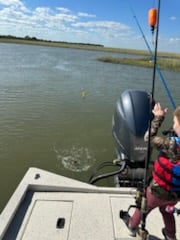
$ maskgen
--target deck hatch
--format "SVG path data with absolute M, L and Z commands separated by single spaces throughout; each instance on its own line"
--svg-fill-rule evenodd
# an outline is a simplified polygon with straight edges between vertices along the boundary
M 41 200 L 36 200 L 31 213 L 27 221 L 26 220 L 26 224 L 22 238 L 24 240 L 36 239 L 40 240 L 51 239 L 53 235 L 53 240 L 67 240 L 68 238 L 69 230 L 70 226 L 72 209 L 73 203 L 72 201 L 55 201 L 47 200 L 49 201 Z

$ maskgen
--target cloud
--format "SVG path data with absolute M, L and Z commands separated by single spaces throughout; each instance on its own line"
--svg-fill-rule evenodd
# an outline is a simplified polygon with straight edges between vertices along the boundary
M 62 13 L 57 13 L 53 12 L 50 8 L 37 7 L 32 13 L 32 18 L 30 15 L 29 18 L 35 20 L 40 23 L 46 23 L 44 22 L 51 23 L 53 26 L 53 21 L 56 26 L 57 23 L 62 24 L 67 24 L 72 23 L 78 18 L 75 16 L 70 14 Z M 58 28 L 58 25 L 57 26 Z
M 86 13 L 80 12 L 79 11 L 78 16 L 82 17 L 95 18 L 97 16 L 95 15 Z
M 0 10 L 0 16 L 1 26 L 4 26 L 0 30 L 0 34 L 5 35 L 12 35 L 24 37 L 25 35 L 34 36 L 42 39 L 53 40 L 58 40 L 61 38 L 65 39 L 68 33 L 68 40 L 82 42 L 84 41 L 83 36 L 86 43 L 90 39 L 96 42 L 102 42 L 102 37 L 107 40 L 116 37 L 125 36 L 129 34 L 130 28 L 126 25 L 118 22 L 112 21 L 96 21 L 96 17 L 95 15 L 83 12 L 74 12 L 68 8 L 60 7 L 52 9 L 47 7 L 39 7 L 32 9 L 27 9 L 25 5 L 21 1 L 17 0 L 0 0 L 0 3 L 7 6 Z M 86 18 L 94 18 L 94 21 L 80 21 Z
M 171 44 L 180 44 L 180 38 L 170 38 L 169 41 Z
M 90 21 L 86 22 L 80 22 L 72 23 L 71 25 L 75 28 L 83 31 L 83 30 L 87 32 L 96 34 L 96 35 L 100 42 L 101 40 L 102 42 L 102 37 L 104 38 L 103 40 L 107 39 L 106 40 L 110 41 L 110 39 L 128 36 L 132 34 L 130 27 L 127 27 L 129 26 L 117 22 L 111 21 Z
M 61 12 L 66 13 L 72 12 L 69 10 L 69 9 L 61 7 L 57 8 L 55 8 Z
M 172 17 L 171 15 L 170 20 L 175 21 L 173 20 L 177 20 L 177 17 L 173 16 Z
M 53 8 L 45 7 L 27 8 L 23 3 L 17 0 L 11 0 L 7 1 L 3 0 L 0 0 L 0 3 L 6 3 L 5 7 L 0 9 L 0 20 L 1 22 L 0 35 L 13 35 L 19 37 L 23 37 L 28 36 L 46 40 L 59 41 L 90 43 L 95 44 L 100 44 L 111 47 L 124 47 L 128 48 L 128 44 L 133 46 L 129 41 L 137 42 L 132 40 L 137 37 L 129 26 L 120 22 L 114 21 L 97 21 L 96 15 L 84 12 L 75 12 L 70 9 L 62 7 Z
M 74 24 L 72 24 L 72 26 L 77 27 L 85 28 L 89 27 L 98 28 L 113 29 L 111 28 L 116 29 L 127 30 L 131 29 L 127 26 L 123 24 L 117 22 L 111 21 L 91 21 L 87 22 L 78 22 Z
M 141 48 L 145 46 L 142 36 L 139 38 L 138 33 L 128 25 L 118 21 L 108 21 L 105 19 L 100 21 L 96 20 L 100 17 L 87 12 L 76 12 L 72 9 L 67 8 L 63 6 L 53 7 L 55 8 L 45 7 L 28 8 L 26 5 L 26 0 L 21 1 L 19 0 L 0 0 L 0 21 L 1 25 L 0 30 L 0 35 L 13 35 L 19 37 L 23 37 L 28 36 L 46 40 L 89 43 L 101 44 L 106 46 L 132 48 Z M 180 44 L 179 35 L 176 39 L 175 37 L 170 39 L 164 37 L 160 40 L 162 44 L 158 44 L 165 49 L 170 46 L 174 48 L 174 46 L 179 49 Z M 168 18 L 172 21 L 179 20 L 175 15 Z
M 21 1 L 17 0 L 0 0 L 0 4 L 8 6 L 13 6 L 11 5 L 16 6 L 22 6 L 23 5 Z

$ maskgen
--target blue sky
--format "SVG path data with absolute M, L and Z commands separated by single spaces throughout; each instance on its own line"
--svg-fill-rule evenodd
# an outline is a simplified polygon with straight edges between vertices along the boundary
M 19 37 L 23 37 L 27 36 L 48 40 L 71 42 L 77 42 L 97 44 L 101 44 L 108 47 L 112 47 L 138 49 L 147 49 L 144 41 L 131 10 L 133 10 L 138 21 L 151 48 L 154 49 L 150 28 L 147 19 L 149 9 L 158 6 L 158 0 L 0 0 L 0 35 L 13 35 Z M 180 0 L 161 0 L 159 34 L 158 51 L 175 52 L 180 53 Z

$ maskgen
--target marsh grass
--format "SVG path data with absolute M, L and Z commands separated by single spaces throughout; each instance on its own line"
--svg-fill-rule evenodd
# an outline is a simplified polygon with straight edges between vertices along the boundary
M 105 47 L 102 45 L 87 44 L 79 43 L 57 42 L 49 41 L 37 40 L 21 38 L 9 37 L 5 37 L 1 36 L 0 38 L 0 42 L 7 43 L 26 44 L 33 45 L 46 46 L 53 47 L 70 48 L 95 51 L 100 51 L 112 53 L 116 53 L 129 54 L 136 55 L 139 57 L 137 58 L 115 58 L 110 56 L 97 58 L 98 61 L 108 62 L 109 63 L 122 64 L 139 66 L 146 67 L 151 67 L 153 66 L 153 62 L 151 61 L 149 56 L 149 52 L 144 50 L 130 49 L 115 48 Z M 157 63 L 160 68 L 172 71 L 180 71 L 180 54 L 178 53 L 160 52 L 158 52 L 158 59 Z M 144 56 L 140 59 L 139 56 Z
M 155 62 L 148 57 L 138 58 L 117 58 L 106 56 L 108 57 L 100 57 L 96 59 L 99 61 L 100 61 L 117 64 L 121 64 L 138 66 L 152 68 Z M 173 71 L 180 72 L 180 59 L 176 58 L 178 57 L 173 58 L 167 57 L 168 58 L 162 57 L 156 60 L 158 65 L 161 69 Z

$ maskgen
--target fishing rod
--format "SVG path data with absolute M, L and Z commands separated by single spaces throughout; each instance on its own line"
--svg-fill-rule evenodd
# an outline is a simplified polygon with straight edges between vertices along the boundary
M 174 110 L 176 107 L 176 106 L 167 85 L 162 73 L 157 63 L 156 64 L 156 69 L 159 75 L 161 81 L 164 87 L 169 99 L 171 104 Z M 131 4 L 130 7 L 132 14 L 139 29 L 141 33 L 146 45 L 150 55 L 152 61 L 153 59 L 153 62 L 155 57 L 149 45 L 147 40 L 141 27 L 136 15 L 133 10 Z
M 150 140 L 151 132 L 151 117 L 149 119 L 149 124 L 148 135 L 149 133 L 148 141 L 147 154 L 145 162 L 144 180 L 143 183 L 143 192 L 141 188 L 137 193 L 138 197 L 137 196 L 138 203 L 138 205 L 136 201 L 136 207 L 140 208 L 141 214 L 141 226 L 138 232 L 138 236 L 137 236 L 139 240 L 147 240 L 148 238 L 148 233 L 146 229 L 146 218 L 148 213 L 147 204 L 146 190 L 148 183 L 148 170 L 151 152 L 151 144 Z M 176 107 L 165 82 L 159 68 L 158 69 L 157 62 L 157 51 L 158 39 L 159 27 L 160 7 L 160 0 L 158 0 L 158 6 L 157 10 L 153 9 L 152 13 L 156 15 L 156 19 L 151 27 L 151 32 L 152 30 L 154 35 L 154 29 L 156 29 L 155 44 L 154 54 L 153 54 L 145 37 L 141 27 L 136 16 L 133 14 L 137 24 L 142 34 L 154 64 L 153 67 L 153 71 L 152 88 L 151 92 L 152 96 L 152 100 L 154 97 L 155 87 L 156 69 L 157 69 L 161 79 L 162 80 L 167 91 L 173 107 L 174 108 Z M 128 213 L 129 208 L 127 212 L 121 211 L 120 212 L 120 218 L 125 219 L 126 219 L 126 216 L 130 217 Z M 149 102 L 149 115 L 150 117 L 152 113 L 152 102 Z M 173 209 L 174 212 L 179 213 L 179 210 L 175 209 Z M 129 207 L 134 207 L 134 205 L 133 205 Z
M 148 133 L 149 137 L 148 138 L 147 155 L 145 163 L 144 179 L 143 186 L 143 190 L 142 194 L 140 210 L 141 210 L 141 227 L 139 230 L 139 239 L 142 240 L 146 240 L 148 237 L 148 233 L 146 229 L 146 219 L 148 211 L 147 207 L 147 203 L 146 190 L 148 183 L 148 171 L 150 158 L 151 152 L 151 125 L 152 121 L 151 117 L 149 119 L 149 126 Z M 152 34 L 154 34 L 154 29 L 156 29 L 154 56 L 152 53 L 148 44 L 147 45 L 152 58 L 153 58 L 153 63 L 154 63 L 153 67 L 152 86 L 151 92 L 152 98 L 153 99 L 154 99 L 155 87 L 156 71 L 157 65 L 157 57 L 158 39 L 159 27 L 160 7 L 160 0 L 158 0 L 158 6 L 157 11 L 155 8 L 149 10 L 148 17 L 149 23 L 151 27 Z M 152 104 L 150 100 L 149 105 L 149 117 L 150 115 L 151 116 L 152 110 Z M 140 26 L 138 20 L 138 26 Z M 145 39 L 144 33 L 143 35 L 144 39 Z M 142 31 L 141 27 L 140 28 Z
M 147 157 L 145 163 L 144 182 L 143 189 L 143 193 L 141 203 L 141 228 L 139 232 L 140 233 L 139 235 L 142 240 L 146 240 L 148 235 L 148 233 L 146 229 L 146 219 L 148 211 L 147 207 L 147 203 L 146 190 L 148 183 L 148 170 L 151 152 L 151 127 L 152 123 L 151 118 L 149 118 L 148 141 L 147 153 Z M 158 5 L 157 10 L 155 9 L 151 9 L 148 14 L 152 14 L 153 19 L 151 27 L 152 31 L 154 31 L 154 27 L 156 26 L 155 46 L 154 53 L 154 61 L 153 70 L 152 87 L 151 91 L 152 97 L 153 100 L 154 98 L 155 86 L 156 72 L 157 58 L 158 38 L 159 28 L 160 8 L 160 0 L 158 0 Z M 152 110 L 152 104 L 153 103 L 149 102 L 149 107 L 150 111 L 149 112 L 149 116 L 151 116 Z

